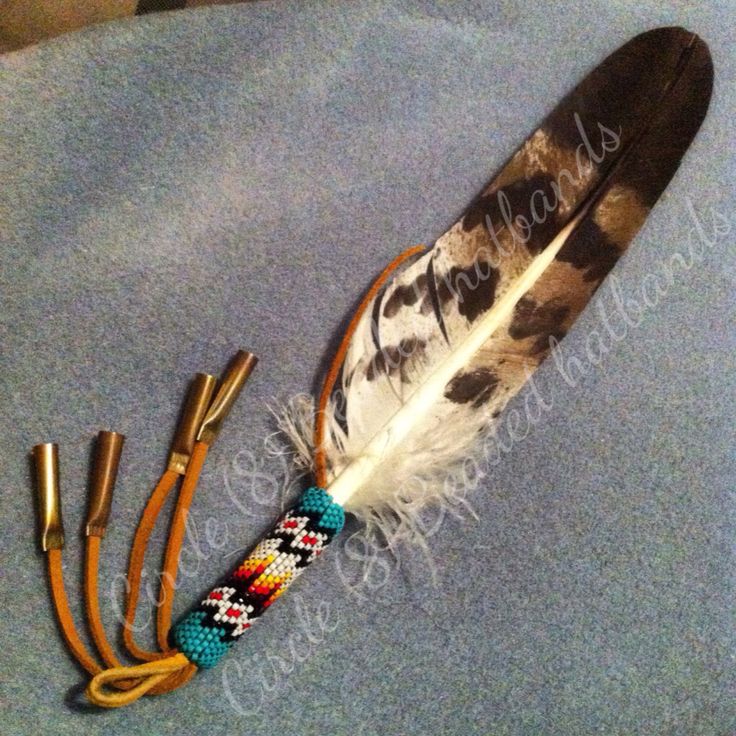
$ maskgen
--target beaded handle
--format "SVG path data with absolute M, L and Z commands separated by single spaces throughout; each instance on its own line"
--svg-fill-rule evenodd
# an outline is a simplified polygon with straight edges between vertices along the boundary
M 307 565 L 313 561 L 344 525 L 344 510 L 322 488 L 312 487 L 304 492 L 295 506 L 285 514 L 231 575 L 181 620 L 173 629 L 173 640 L 179 651 L 200 668 L 213 667 L 233 644 L 251 625 L 291 584 Z

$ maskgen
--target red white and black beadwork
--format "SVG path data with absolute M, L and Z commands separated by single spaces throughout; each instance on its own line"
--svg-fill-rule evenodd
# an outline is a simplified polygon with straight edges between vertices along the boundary
M 230 647 L 251 625 L 253 621 L 285 591 L 302 570 L 318 556 L 344 524 L 344 510 L 322 489 L 310 488 L 302 496 L 297 505 L 283 516 L 268 535 L 264 537 L 236 570 L 219 586 L 211 591 L 205 599 L 174 628 L 173 636 L 176 646 L 191 661 L 201 667 L 213 666 Z

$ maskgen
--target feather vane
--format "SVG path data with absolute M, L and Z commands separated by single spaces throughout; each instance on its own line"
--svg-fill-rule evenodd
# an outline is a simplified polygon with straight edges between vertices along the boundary
M 401 524 L 426 503 L 450 493 L 442 479 L 473 450 L 479 437 L 547 355 L 552 344 L 564 336 L 635 235 L 679 165 L 707 110 L 712 84 L 712 66 L 706 44 L 682 28 L 660 28 L 635 37 L 592 71 L 550 114 L 478 196 L 465 213 L 428 251 L 397 273 L 370 301 L 352 335 L 340 369 L 340 378 L 327 403 L 314 451 L 324 454 L 328 492 L 349 511 L 388 530 Z

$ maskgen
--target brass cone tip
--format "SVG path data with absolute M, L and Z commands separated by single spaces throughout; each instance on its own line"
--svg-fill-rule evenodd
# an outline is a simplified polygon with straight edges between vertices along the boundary
M 223 377 L 218 390 L 203 420 L 196 439 L 210 445 L 214 441 L 220 431 L 221 425 L 236 400 L 246 381 L 258 362 L 256 356 L 246 351 L 239 350 L 231 361 Z
M 39 507 L 38 508 L 40 527 L 40 540 L 43 551 L 63 548 L 64 540 L 61 510 L 59 480 L 58 445 L 54 443 L 42 443 L 33 447 L 32 454 L 34 459 Z
M 216 387 L 217 381 L 214 376 L 202 373 L 197 373 L 190 386 L 185 404 L 170 451 L 168 467 L 178 473 L 184 474 L 188 465 L 196 438 L 204 417 L 209 407 Z
M 85 532 L 87 536 L 104 537 L 110 513 L 114 489 L 121 455 L 125 438 L 122 434 L 112 431 L 100 431 L 97 437 L 89 497 L 89 502 Z

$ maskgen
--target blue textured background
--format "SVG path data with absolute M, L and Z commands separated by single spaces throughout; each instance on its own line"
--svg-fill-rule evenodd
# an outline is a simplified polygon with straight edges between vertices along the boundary
M 237 346 L 252 349 L 263 360 L 210 456 L 192 514 L 199 536 L 187 541 L 177 615 L 236 561 L 222 552 L 251 544 L 279 512 L 285 493 L 257 477 L 258 499 L 247 486 L 256 471 L 279 476 L 282 463 L 262 450 L 271 426 L 266 402 L 314 389 L 330 344 L 368 280 L 404 246 L 437 238 L 556 101 L 606 54 L 645 28 L 676 22 L 701 34 L 712 47 L 717 77 L 710 114 L 677 176 L 615 274 L 626 296 L 640 299 L 643 276 L 674 252 L 685 252 L 692 228 L 687 201 L 709 221 L 710 208 L 733 220 L 736 59 L 732 49 L 735 11 L 729 2 L 620 2 L 553 4 L 531 2 L 355 3 L 265 2 L 160 15 L 100 26 L 0 58 L 0 277 L 2 281 L 2 514 L 2 733 L 9 734 L 494 734 L 734 734 L 734 635 L 734 394 L 736 223 L 674 284 L 574 387 L 548 362 L 535 382 L 552 407 L 483 479 L 472 498 L 480 520 L 447 518 L 430 540 L 437 584 L 422 553 L 403 550 L 396 565 L 382 556 L 354 595 L 348 589 L 367 569 L 338 543 L 228 656 L 228 667 L 208 672 L 174 694 L 115 712 L 88 712 L 74 687 L 85 680 L 68 656 L 53 621 L 36 540 L 27 453 L 40 440 L 61 442 L 68 586 L 78 614 L 80 529 L 90 440 L 99 428 L 115 428 L 128 437 L 101 568 L 104 595 L 124 568 L 137 517 L 163 464 L 185 383 L 195 370 L 218 371 Z M 587 334 L 605 329 L 599 307 L 590 308 L 564 343 L 565 357 L 584 357 Z M 604 286 L 595 300 L 612 312 L 615 300 Z M 113 628 L 115 608 L 105 601 L 106 622 Z M 293 634 L 300 660 L 288 654 Z

